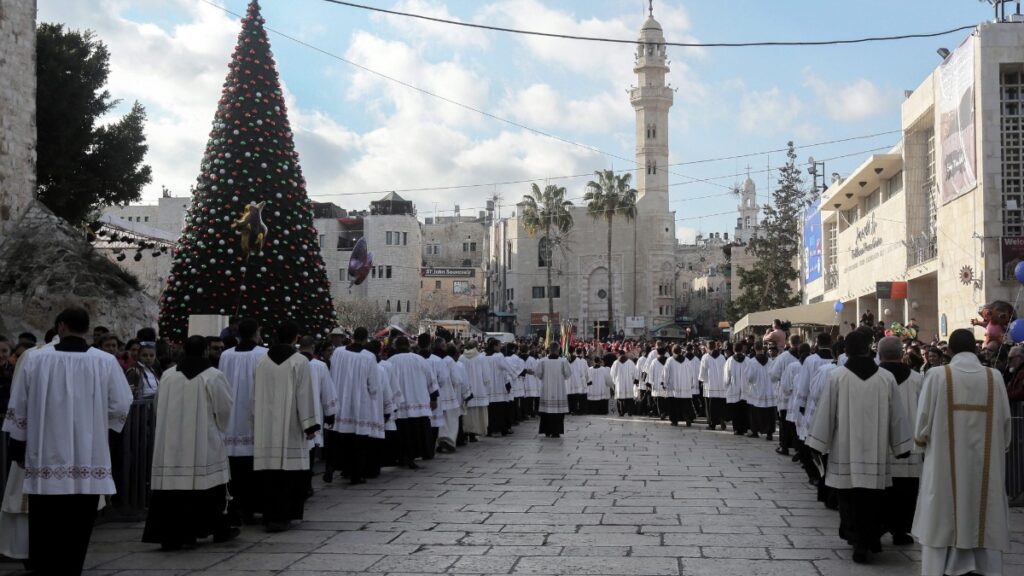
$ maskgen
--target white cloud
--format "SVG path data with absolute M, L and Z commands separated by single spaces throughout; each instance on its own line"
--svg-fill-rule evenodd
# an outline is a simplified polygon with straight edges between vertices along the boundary
M 883 93 L 872 81 L 862 78 L 845 85 L 832 84 L 807 72 L 804 84 L 816 94 L 830 117 L 836 120 L 844 122 L 856 122 L 880 115 L 893 108 L 897 103 L 894 94 Z
M 438 44 L 448 46 L 485 48 L 490 44 L 485 31 L 477 29 L 435 22 L 427 20 L 395 15 L 375 14 L 374 20 L 383 20 L 400 33 L 404 39 L 411 40 L 419 46 L 434 45 Z M 444 3 L 433 0 L 399 0 L 391 9 L 395 11 L 410 13 L 441 19 L 462 22 L 463 20 L 451 14 Z
M 557 130 L 574 133 L 595 134 L 606 134 L 626 129 L 632 139 L 634 114 L 624 96 L 607 92 L 601 92 L 585 100 L 568 99 L 548 84 L 537 83 L 507 95 L 500 107 L 502 112 L 518 121 L 536 128 Z
M 676 238 L 683 244 L 691 244 L 695 242 L 696 236 L 699 232 L 697 228 L 676 225 Z
M 767 90 L 746 92 L 741 99 L 739 112 L 737 118 L 740 129 L 749 132 L 763 132 L 768 133 L 789 130 L 794 126 L 802 110 L 803 105 L 798 97 L 792 94 L 786 95 L 777 87 L 773 87 Z

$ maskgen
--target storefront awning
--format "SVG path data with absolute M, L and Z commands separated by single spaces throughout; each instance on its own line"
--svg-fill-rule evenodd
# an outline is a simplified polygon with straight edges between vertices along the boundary
M 761 327 L 770 326 L 775 319 L 789 322 L 794 326 L 829 326 L 836 322 L 835 303 L 831 301 L 812 304 L 752 313 L 745 316 L 735 323 L 734 333 L 738 333 L 750 327 Z

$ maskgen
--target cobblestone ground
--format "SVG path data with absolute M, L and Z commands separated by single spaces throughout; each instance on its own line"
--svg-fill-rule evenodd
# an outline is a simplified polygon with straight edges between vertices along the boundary
M 849 574 L 898 576 L 919 574 L 917 546 L 898 548 L 887 545 L 871 566 L 853 565 L 848 547 L 837 536 L 838 514 L 822 508 L 797 465 L 774 453 L 772 443 L 694 428 L 674 428 L 662 422 L 601 417 L 570 417 L 562 439 L 536 437 L 536 421 L 523 423 L 509 439 L 488 439 L 425 464 L 421 471 L 387 470 L 380 479 L 359 487 L 315 481 L 317 493 L 307 504 L 305 521 L 289 532 L 272 535 L 248 526 L 237 540 L 223 545 L 205 544 L 190 552 L 162 553 L 139 541 L 142 524 L 105 524 L 95 530 L 87 563 L 88 574 L 176 575 L 180 574 L 241 575 L 413 574 L 417 573 L 502 574 L 825 576 Z M 1024 509 L 1012 510 L 1013 553 L 1006 557 L 1006 574 L 1024 574 Z

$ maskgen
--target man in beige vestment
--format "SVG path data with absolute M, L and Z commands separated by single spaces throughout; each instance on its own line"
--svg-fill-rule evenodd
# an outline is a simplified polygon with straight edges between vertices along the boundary
M 1004 462 L 1010 439 L 1011 422 L 1008 399 L 1003 380 L 999 372 L 982 366 L 975 352 L 974 334 L 967 330 L 953 331 L 948 344 L 953 357 L 949 365 L 928 371 L 924 382 L 916 416 L 915 443 L 925 454 L 912 533 L 922 545 L 922 572 L 923 576 L 958 575 L 973 573 L 989 576 L 1002 576 L 1002 554 L 1010 549 Z

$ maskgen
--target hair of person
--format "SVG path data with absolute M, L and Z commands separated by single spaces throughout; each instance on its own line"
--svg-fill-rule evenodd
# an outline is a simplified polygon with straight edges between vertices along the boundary
M 197 335 L 193 335 L 186 340 L 183 349 L 184 356 L 201 357 L 205 355 L 208 347 L 208 343 L 205 337 Z
M 111 340 L 119 341 L 116 335 L 112 333 L 108 332 L 100 336 L 97 340 L 96 345 L 101 346 L 108 341 Z M 0 336 L 0 342 L 5 341 Z
M 104 326 L 100 325 L 93 327 L 93 332 L 96 333 L 105 334 L 110 332 L 110 329 Z
M 136 334 L 136 339 L 142 341 L 157 341 L 157 334 L 155 328 L 146 327 L 138 330 Z
M 872 340 L 870 336 L 860 331 L 853 331 L 846 338 L 846 352 L 849 357 L 865 357 L 870 355 L 870 351 Z
M 360 326 L 355 329 L 352 334 L 352 339 L 357 343 L 366 343 L 369 337 L 368 328 Z
M 84 334 L 88 332 L 90 320 L 88 312 L 85 309 L 77 307 L 71 307 L 64 310 L 58 315 L 57 320 L 58 324 L 64 324 L 71 333 L 76 334 Z
M 260 327 L 259 322 L 252 318 L 245 318 L 238 322 L 238 335 L 240 339 L 249 340 L 255 339 Z
M 332 341 L 328 338 L 324 338 L 317 343 L 315 350 L 318 356 L 323 357 L 325 351 L 330 347 L 334 345 Z
M 902 343 L 898 337 L 892 336 L 888 336 L 881 339 L 878 343 L 877 349 L 880 360 L 884 362 L 899 362 L 902 358 Z
M 819 348 L 829 348 L 831 345 L 832 339 L 830 334 L 826 332 L 821 332 L 816 337 L 816 343 Z
M 602 360 L 605 367 L 612 367 L 616 359 L 614 354 L 608 353 L 603 356 Z
M 410 342 L 408 338 L 404 336 L 400 336 L 394 340 L 393 346 L 397 352 L 402 353 L 409 352 L 410 348 Z
M 760 353 L 765 351 L 765 347 L 763 343 L 762 342 L 758 342 L 753 346 L 754 350 L 756 353 Z
M 278 325 L 275 333 L 277 338 L 278 344 L 282 344 L 291 345 L 299 335 L 300 329 L 299 325 L 294 320 L 287 320 Z
M 421 333 L 417 338 L 417 345 L 419 349 L 425 350 L 430 348 L 432 338 L 430 334 L 426 333 Z
M 518 350 L 518 346 L 517 344 L 513 342 L 514 343 L 508 343 L 506 346 L 506 351 L 510 354 L 515 354 Z
M 6 336 L 0 335 L 0 343 L 10 343 L 10 341 Z
M 953 355 L 965 352 L 974 352 L 976 349 L 976 342 L 974 334 L 970 330 L 964 329 L 958 329 L 953 331 L 949 338 L 949 345 L 950 351 Z
M 678 345 L 673 345 L 671 350 L 673 355 L 678 355 L 682 354 L 683 351 L 681 346 L 677 344 Z
M 798 352 L 798 356 L 802 359 L 810 355 L 811 351 L 811 347 L 809 343 L 804 342 L 799 345 Z
M 218 336 L 206 336 L 205 338 L 208 345 L 211 344 L 217 343 L 221 343 L 224 341 Z
M 34 345 L 37 341 L 37 337 L 33 333 L 29 332 L 23 332 L 19 334 L 17 339 L 20 341 L 32 342 Z
M 794 334 L 790 336 L 789 341 L 790 345 L 794 348 L 798 347 L 801 343 L 801 338 L 798 334 Z
M 383 347 L 382 343 L 378 340 L 373 340 L 366 343 L 365 349 L 378 356 L 382 351 Z
M 300 348 L 307 349 L 314 349 L 316 342 L 316 340 L 313 336 L 305 335 L 299 338 L 299 344 Z
M 733 347 L 734 353 L 743 353 L 746 349 L 746 341 L 737 341 Z

